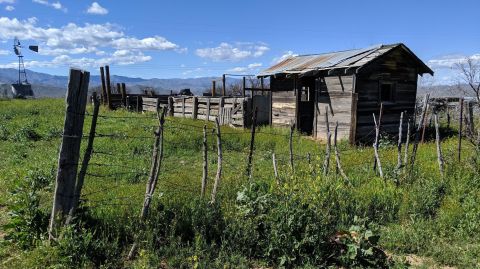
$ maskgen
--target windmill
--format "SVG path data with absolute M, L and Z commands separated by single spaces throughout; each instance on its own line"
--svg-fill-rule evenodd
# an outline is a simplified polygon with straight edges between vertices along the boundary
M 21 98 L 32 97 L 34 94 L 31 85 L 28 81 L 26 72 L 23 59 L 22 50 L 23 47 L 17 37 L 15 37 L 13 47 L 15 55 L 17 55 L 18 59 L 18 79 L 17 83 L 12 84 L 12 93 L 15 98 Z M 30 51 L 38 52 L 38 46 L 32 45 L 28 47 Z

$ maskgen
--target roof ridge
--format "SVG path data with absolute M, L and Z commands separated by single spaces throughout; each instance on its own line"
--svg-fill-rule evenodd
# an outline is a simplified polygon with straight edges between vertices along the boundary
M 393 43 L 395 44 L 390 44 L 386 45 L 382 44 L 376 44 L 368 47 L 362 48 L 350 49 L 333 51 L 321 53 L 302 54 L 297 55 L 295 56 L 290 57 L 292 58 L 306 56 L 316 56 L 329 54 L 338 53 L 348 52 L 350 51 L 363 50 L 377 48 L 385 47 L 390 46 L 395 46 L 403 44 L 401 43 Z

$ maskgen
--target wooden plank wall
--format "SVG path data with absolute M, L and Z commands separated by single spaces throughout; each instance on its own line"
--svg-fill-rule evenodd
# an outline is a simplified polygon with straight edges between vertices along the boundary
M 352 107 L 353 85 L 353 76 L 331 76 L 317 79 L 316 86 L 316 98 L 315 115 L 316 119 L 314 121 L 318 125 L 314 129 L 316 132 L 315 138 L 322 140 L 326 139 L 327 135 L 325 119 L 325 107 L 327 106 L 329 110 L 330 131 L 334 129 L 337 120 L 339 124 L 338 135 L 338 139 L 348 139 L 350 135 L 352 119 Z
M 372 132 L 374 128 L 373 118 L 372 114 L 374 113 L 378 116 L 380 108 L 380 95 L 379 90 L 381 81 L 394 83 L 395 93 L 393 103 L 383 103 L 383 113 L 381 125 L 382 132 L 387 133 L 393 136 L 398 135 L 398 127 L 400 114 L 403 110 L 407 112 L 407 117 L 411 117 L 414 111 L 416 99 L 418 77 L 414 63 L 409 56 L 404 53 L 403 50 L 396 50 L 383 57 L 369 68 L 357 75 L 356 84 L 356 91 L 358 94 L 357 115 L 356 140 L 362 143 L 370 143 L 373 138 Z M 404 119 L 403 131 L 406 132 L 407 119 Z
M 278 127 L 287 127 L 291 124 L 296 122 L 296 97 L 294 91 L 290 90 L 291 91 L 272 91 L 272 125 Z
M 272 126 L 281 127 L 286 127 L 291 124 L 296 122 L 296 95 L 294 89 L 294 83 L 293 79 L 280 78 L 270 77 L 271 101 L 271 122 Z

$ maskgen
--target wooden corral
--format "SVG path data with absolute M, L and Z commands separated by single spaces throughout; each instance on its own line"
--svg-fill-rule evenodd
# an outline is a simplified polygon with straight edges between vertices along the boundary
M 339 139 L 349 139 L 350 143 L 366 142 L 371 141 L 374 135 L 373 112 L 379 117 L 380 107 L 383 107 L 381 122 L 383 132 L 394 134 L 398 131 L 398 125 L 401 112 L 405 112 L 412 117 L 415 106 L 418 76 L 427 73 L 433 75 L 433 71 L 427 66 L 403 44 L 373 46 L 369 48 L 322 54 L 297 56 L 289 58 L 261 72 L 258 76 L 270 78 L 270 88 L 272 96 L 272 124 L 276 126 L 295 124 L 297 129 L 303 133 L 311 134 L 318 139 L 326 139 L 326 128 L 325 115 L 328 111 L 330 124 L 339 122 L 338 135 Z
M 269 96 L 240 97 L 217 97 L 183 96 L 171 96 L 166 100 L 161 98 L 149 97 L 143 97 L 143 111 L 156 111 L 158 106 L 164 106 L 168 108 L 168 115 L 178 117 L 197 119 L 201 120 L 214 121 L 218 117 L 221 125 L 229 125 L 235 127 L 241 127 L 243 128 L 251 126 L 252 111 L 258 106 L 268 105 Z M 258 111 L 257 120 L 257 124 L 268 124 L 270 116 L 269 111 Z

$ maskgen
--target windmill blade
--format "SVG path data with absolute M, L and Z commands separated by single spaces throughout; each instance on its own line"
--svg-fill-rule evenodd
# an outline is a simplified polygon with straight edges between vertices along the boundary
M 38 53 L 38 46 L 36 45 L 30 45 L 29 48 L 30 50 Z

